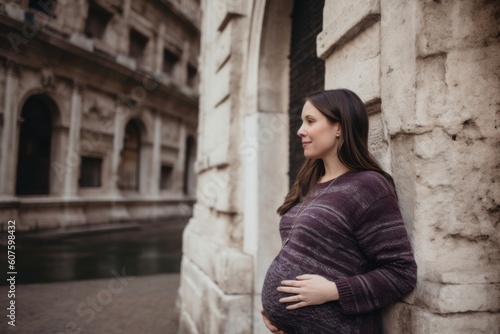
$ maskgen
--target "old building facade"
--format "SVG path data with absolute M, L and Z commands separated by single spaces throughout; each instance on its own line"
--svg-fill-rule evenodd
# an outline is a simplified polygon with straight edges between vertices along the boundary
M 14 1 L 0 1 L 0 134 L 0 215 L 3 219 L 17 219 L 17 229 L 65 228 L 80 225 L 156 219 L 190 214 L 194 192 L 194 164 L 197 147 L 196 133 L 198 118 L 198 68 L 200 7 L 196 0 L 133 1 L 129 0 L 39 1 L 18 0 Z
M 500 181 L 498 141 L 499 135 L 500 48 L 498 18 L 500 7 L 499 1 L 398 1 L 392 0 L 324 1 L 317 17 L 302 19 L 296 9 L 318 1 L 260 0 L 202 0 L 202 19 L 199 148 L 196 166 L 198 184 L 194 214 L 185 231 L 179 304 L 181 333 L 267 333 L 260 316 L 260 292 L 267 267 L 279 250 L 278 217 L 275 212 L 287 192 L 295 154 L 289 136 L 297 130 L 290 125 L 297 116 L 292 105 L 297 83 L 291 81 L 295 67 L 309 71 L 323 67 L 319 76 L 324 89 L 347 87 L 358 93 L 368 107 L 371 122 L 370 147 L 386 170 L 391 172 L 396 182 L 401 209 L 413 244 L 419 268 L 417 288 L 413 294 L 387 308 L 383 314 L 386 333 L 500 333 L 500 242 L 499 223 Z M 325 63 L 316 66 L 298 62 L 289 45 L 296 40 L 295 27 L 305 27 L 310 20 L 322 20 L 319 31 L 312 37 L 316 41 L 313 52 Z M 307 84 L 315 88 L 318 81 L 308 79 Z

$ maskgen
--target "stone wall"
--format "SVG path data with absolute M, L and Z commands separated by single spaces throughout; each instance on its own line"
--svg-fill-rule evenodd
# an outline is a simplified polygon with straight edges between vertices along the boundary
M 385 169 L 391 172 L 396 182 L 401 209 L 412 240 L 419 269 L 417 290 L 402 301 L 391 305 L 383 312 L 386 333 L 499 333 L 500 317 L 499 181 L 498 116 L 500 81 L 498 22 L 500 9 L 498 1 L 426 1 L 364 0 L 360 1 L 325 1 L 322 32 L 317 36 L 317 53 L 325 62 L 325 88 L 349 88 L 358 93 L 366 104 L 370 115 L 370 148 Z M 181 333 L 267 333 L 260 316 L 260 290 L 266 269 L 279 247 L 276 210 L 287 191 L 287 139 L 288 79 L 291 1 L 253 1 L 203 1 L 201 58 L 202 74 L 199 136 L 204 145 L 198 156 L 198 192 L 194 215 L 185 232 L 180 297 Z

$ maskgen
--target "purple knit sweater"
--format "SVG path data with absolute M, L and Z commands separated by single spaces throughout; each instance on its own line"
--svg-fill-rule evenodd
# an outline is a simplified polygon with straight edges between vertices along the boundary
M 358 333 L 363 334 L 382 333 L 379 310 L 382 306 L 399 299 L 413 290 L 416 283 L 416 266 L 411 247 L 394 192 L 389 184 L 378 172 L 363 171 L 347 173 L 334 180 L 318 184 L 304 203 L 294 206 L 281 218 L 280 231 L 282 240 L 290 239 L 283 247 L 268 269 L 262 291 L 262 302 L 265 313 L 273 324 L 289 334 L 334 333 Z M 282 304 L 277 300 L 289 294 L 276 291 L 282 280 L 293 279 L 300 274 L 317 274 L 335 282 L 340 296 L 338 301 L 286 311 L 287 304 Z M 295 227 L 290 235 L 294 221 Z

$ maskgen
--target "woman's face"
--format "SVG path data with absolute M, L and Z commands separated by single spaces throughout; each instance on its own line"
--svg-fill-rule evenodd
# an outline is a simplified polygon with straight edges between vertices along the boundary
M 309 159 L 323 159 L 323 160 L 329 156 L 336 156 L 338 151 L 338 146 L 340 142 L 339 138 L 340 134 L 340 122 L 331 123 L 311 102 L 307 101 L 304 105 L 301 116 L 302 121 L 302 125 L 296 134 L 302 139 L 302 145 L 304 149 L 304 156 Z

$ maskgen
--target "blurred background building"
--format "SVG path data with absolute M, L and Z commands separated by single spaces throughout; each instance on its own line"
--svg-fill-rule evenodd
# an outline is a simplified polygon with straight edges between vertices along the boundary
M 0 214 L 4 231 L 7 219 L 17 219 L 17 230 L 39 230 L 118 222 L 147 221 L 190 215 L 195 188 L 194 167 L 197 145 L 198 101 L 198 69 L 200 8 L 197 0 L 92 0 L 86 1 L 19 0 L 0 2 L 0 143 Z
M 180 333 L 268 333 L 261 319 L 260 291 L 267 268 L 280 247 L 276 209 L 282 202 L 300 164 L 302 153 L 295 134 L 300 124 L 300 110 L 306 94 L 319 89 L 348 88 L 359 94 L 370 113 L 370 149 L 395 179 L 402 212 L 412 239 L 418 266 L 418 287 L 412 295 L 386 309 L 384 313 L 385 333 L 499 333 L 500 323 L 500 172 L 499 168 L 500 42 L 499 1 L 300 0 L 206 0 L 202 2 L 200 112 L 197 167 L 197 194 L 193 217 L 184 231 L 180 295 Z

